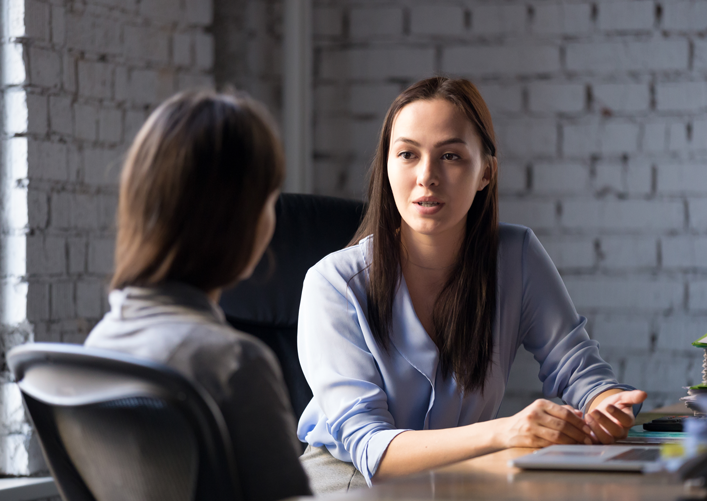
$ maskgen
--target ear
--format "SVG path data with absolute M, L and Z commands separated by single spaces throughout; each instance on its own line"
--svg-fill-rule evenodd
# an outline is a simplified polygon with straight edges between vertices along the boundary
M 481 191 L 486 188 L 497 172 L 497 168 L 498 164 L 496 156 L 488 158 L 485 169 L 477 191 Z

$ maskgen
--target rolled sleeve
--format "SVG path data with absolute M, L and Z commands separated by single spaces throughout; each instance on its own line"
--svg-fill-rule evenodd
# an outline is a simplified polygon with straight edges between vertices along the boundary
M 632 391 L 632 386 L 619 384 L 610 365 L 600 357 L 598 342 L 590 339 L 585 328 L 587 320 L 577 313 L 564 284 L 558 272 L 547 253 L 532 231 L 528 230 L 525 237 L 523 257 L 523 290 L 521 330 L 522 342 L 540 364 L 539 377 L 543 384 L 543 393 L 546 398 L 560 397 L 566 403 L 584 412 L 595 397 L 604 391 L 615 388 Z
M 389 410 L 383 380 L 370 346 L 373 342 L 367 324 L 362 327 L 360 319 L 363 310 L 353 294 L 348 291 L 345 279 L 334 285 L 314 267 L 307 274 L 304 282 L 298 323 L 298 349 L 303 372 L 313 392 L 314 399 L 301 418 L 298 432 L 299 438 L 315 446 L 325 445 L 336 459 L 352 462 L 370 485 L 381 458 L 393 438 L 405 430 L 396 428 L 394 419 Z

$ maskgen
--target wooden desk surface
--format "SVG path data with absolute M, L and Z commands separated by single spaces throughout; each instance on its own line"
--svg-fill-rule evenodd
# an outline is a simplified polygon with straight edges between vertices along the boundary
M 321 496 L 320 500 L 384 500 L 455 499 L 507 501 L 513 500 L 552 501 L 615 501 L 661 501 L 683 499 L 707 499 L 707 491 L 703 488 L 688 488 L 681 482 L 666 474 L 643 475 L 639 473 L 597 472 L 526 471 L 507 466 L 508 460 L 530 453 L 534 450 L 517 448 L 502 451 L 461 462 L 426 473 L 379 484 L 370 489 L 360 489 L 344 494 Z M 636 422 L 641 423 L 662 415 L 681 414 L 679 405 L 663 409 L 657 409 L 641 415 Z
M 530 453 L 535 449 L 510 449 L 465 461 L 426 473 L 376 485 L 370 489 L 360 489 L 344 494 L 321 496 L 320 500 L 372 500 L 464 499 L 475 500 L 592 501 L 601 500 L 636 501 L 640 500 L 659 501 L 682 499 L 704 499 L 707 493 L 704 489 L 687 488 L 680 482 L 664 474 L 644 475 L 637 473 L 564 472 L 552 471 L 525 471 L 507 466 L 508 460 Z

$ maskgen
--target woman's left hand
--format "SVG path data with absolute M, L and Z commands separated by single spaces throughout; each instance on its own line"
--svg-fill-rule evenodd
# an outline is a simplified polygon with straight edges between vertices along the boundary
M 592 404 L 590 410 L 585 416 L 585 422 L 590 427 L 597 442 L 604 444 L 612 444 L 617 440 L 626 438 L 629 430 L 635 423 L 633 411 L 633 405 L 643 402 L 648 395 L 642 390 L 623 391 L 619 390 L 610 390 L 599 395 Z

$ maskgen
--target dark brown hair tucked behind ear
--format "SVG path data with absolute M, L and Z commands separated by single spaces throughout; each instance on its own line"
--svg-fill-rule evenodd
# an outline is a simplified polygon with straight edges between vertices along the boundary
M 206 91 L 182 93 L 171 98 L 154 111 L 139 132 L 129 151 L 122 171 L 117 219 L 118 229 L 115 258 L 116 268 L 111 287 L 117 289 L 130 285 L 147 286 L 168 280 L 179 281 L 207 291 L 234 283 L 246 267 L 252 254 L 258 221 L 268 196 L 281 185 L 284 175 L 284 159 L 280 144 L 268 113 L 256 102 L 244 95 L 229 95 Z
M 430 334 L 438 348 L 442 372 L 445 377 L 451 373 L 464 391 L 483 390 L 493 353 L 492 327 L 495 321 L 498 238 L 498 210 L 497 175 L 493 170 L 488 186 L 476 194 L 467 216 L 465 237 L 456 262 L 443 289 L 437 299 L 433 311 L 434 332 Z M 387 112 L 370 172 L 367 213 L 350 245 L 369 235 L 373 235 L 373 251 L 367 309 L 368 321 L 374 336 L 382 346 L 388 348 L 392 321 L 394 297 L 400 284 L 400 232 L 401 216 L 397 209 L 388 177 L 387 166 L 393 123 L 395 118 L 403 107 L 417 100 L 444 99 L 455 105 L 470 121 L 479 135 L 487 161 L 496 156 L 495 136 L 489 110 L 475 86 L 467 80 L 435 77 L 414 84 L 397 97 Z

